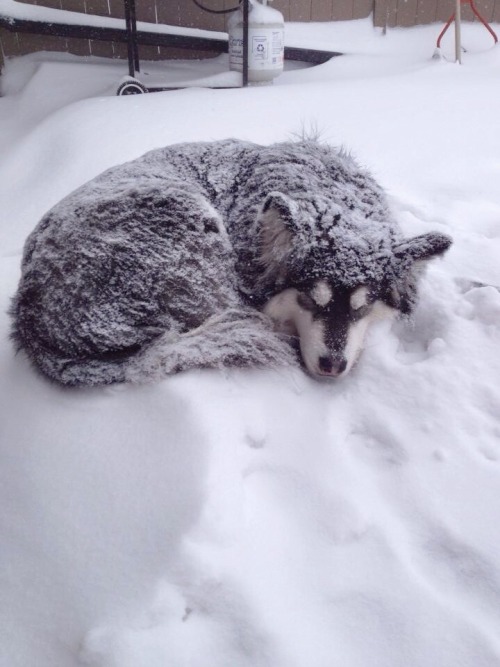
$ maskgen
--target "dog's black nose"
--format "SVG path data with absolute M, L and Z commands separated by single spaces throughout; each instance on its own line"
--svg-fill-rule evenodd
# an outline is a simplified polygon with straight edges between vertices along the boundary
M 333 362 L 330 356 L 323 356 L 319 358 L 319 360 L 318 365 L 321 372 L 326 373 L 331 373 L 333 368 Z
M 318 365 L 319 369 L 323 374 L 328 375 L 339 375 L 345 370 L 347 366 L 347 360 L 343 357 L 322 356 L 319 358 Z

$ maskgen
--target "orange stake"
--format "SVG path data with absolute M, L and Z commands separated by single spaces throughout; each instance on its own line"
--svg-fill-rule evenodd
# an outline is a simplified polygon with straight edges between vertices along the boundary
M 481 22 L 493 37 L 495 43 L 499 42 L 496 34 L 492 28 L 480 14 L 476 8 L 473 0 L 460 0 L 461 4 L 469 4 L 473 13 Z M 454 12 L 449 19 L 440 34 L 437 41 L 437 48 L 440 48 L 440 45 L 442 38 L 454 20 L 457 12 Z

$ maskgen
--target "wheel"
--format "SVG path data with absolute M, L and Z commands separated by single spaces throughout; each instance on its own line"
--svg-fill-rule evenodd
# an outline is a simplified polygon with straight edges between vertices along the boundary
M 120 84 L 117 90 L 117 96 L 128 95 L 143 94 L 148 92 L 147 88 L 142 83 L 135 79 L 130 79 Z

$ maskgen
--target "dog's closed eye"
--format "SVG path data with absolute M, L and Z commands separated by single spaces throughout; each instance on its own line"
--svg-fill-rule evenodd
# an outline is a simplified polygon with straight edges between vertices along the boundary
M 297 295 L 297 301 L 299 305 L 306 310 L 311 311 L 315 310 L 316 306 L 315 302 L 312 297 L 308 294 L 304 292 L 299 292 Z

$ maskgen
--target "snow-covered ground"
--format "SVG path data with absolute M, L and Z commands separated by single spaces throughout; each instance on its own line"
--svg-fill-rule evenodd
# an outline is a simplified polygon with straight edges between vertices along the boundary
M 0 118 L 0 666 L 14 667 L 497 667 L 500 663 L 500 141 L 500 50 L 480 24 L 463 26 L 464 65 L 453 64 L 452 30 L 442 46 L 450 61 L 431 59 L 440 25 L 382 33 L 365 22 L 287 26 L 294 43 L 344 51 L 348 54 L 319 67 L 286 71 L 272 86 L 230 90 L 193 89 L 121 98 L 112 95 L 127 65 L 44 55 L 10 60 L 1 79 Z M 444 260 L 432 263 L 422 284 L 420 304 L 413 323 L 382 324 L 373 330 L 360 363 L 346 380 L 319 385 L 296 370 L 270 371 L 190 372 L 148 387 L 122 386 L 90 390 L 63 390 L 42 380 L 10 345 L 6 309 L 17 284 L 23 241 L 45 210 L 77 186 L 108 167 L 167 143 L 235 137 L 266 143 L 287 139 L 302 128 L 318 127 L 326 141 L 347 146 L 384 184 L 403 229 L 410 235 L 434 229 L 452 234 L 455 244 Z M 206 65 L 190 63 L 182 71 L 198 76 Z M 166 77 L 179 72 L 165 62 Z

